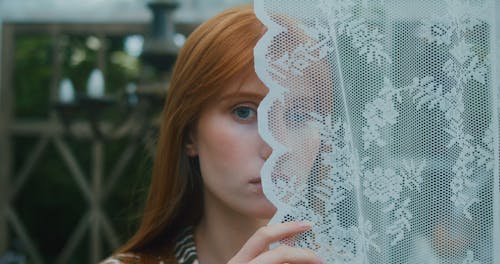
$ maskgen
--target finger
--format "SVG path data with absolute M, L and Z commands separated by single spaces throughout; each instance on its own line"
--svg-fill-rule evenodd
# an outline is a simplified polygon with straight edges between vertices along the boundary
M 297 264 L 323 264 L 322 260 L 318 257 L 310 250 L 300 248 L 296 248 L 288 246 L 281 246 L 279 247 L 268 251 L 260 255 L 256 258 L 252 260 L 249 264 L 259 264 L 263 263 L 270 264 L 280 264 L 284 263 Z
M 270 244 L 308 230 L 312 227 L 310 222 L 286 222 L 288 223 L 283 223 L 266 226 L 261 228 L 248 240 L 237 254 L 233 259 L 239 262 L 245 262 L 249 261 L 253 259 L 257 256 L 268 250 Z

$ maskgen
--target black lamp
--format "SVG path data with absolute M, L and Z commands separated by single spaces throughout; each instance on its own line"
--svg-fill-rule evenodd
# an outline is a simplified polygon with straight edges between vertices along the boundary
M 141 57 L 144 62 L 152 66 L 162 72 L 166 72 L 170 70 L 175 61 L 177 54 L 179 50 L 179 46 L 174 41 L 175 33 L 175 27 L 173 19 L 173 12 L 178 8 L 179 4 L 177 0 L 150 0 L 147 5 L 151 9 L 153 17 L 150 30 L 146 36 L 144 43 L 143 51 Z

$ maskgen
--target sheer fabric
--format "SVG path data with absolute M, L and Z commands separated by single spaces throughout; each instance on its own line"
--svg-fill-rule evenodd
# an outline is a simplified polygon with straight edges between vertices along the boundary
M 259 107 L 259 129 L 264 140 L 274 148 L 262 171 L 264 194 L 279 208 L 271 222 L 310 221 L 314 224 L 311 231 L 279 243 L 312 249 L 328 263 L 446 263 L 459 264 L 500 263 L 499 170 L 498 76 L 496 72 L 498 59 L 495 18 L 495 0 L 257 0 L 253 2 L 258 16 L 268 29 L 254 50 L 257 75 L 271 90 Z

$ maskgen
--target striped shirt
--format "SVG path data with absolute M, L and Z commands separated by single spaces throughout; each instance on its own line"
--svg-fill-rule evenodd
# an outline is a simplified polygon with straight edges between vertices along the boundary
M 193 230 L 191 226 L 185 229 L 177 236 L 175 250 L 175 256 L 179 264 L 199 264 L 197 255 L 196 246 L 194 240 Z
M 188 227 L 179 233 L 175 240 L 176 241 L 175 248 L 175 257 L 179 264 L 199 264 L 196 248 L 194 240 L 193 229 L 192 227 Z M 119 254 L 116 254 L 106 259 L 99 264 L 139 264 L 143 263 L 140 256 L 135 254 L 129 253 L 123 253 Z M 157 257 L 158 261 L 158 264 L 164 264 L 166 263 L 161 257 Z

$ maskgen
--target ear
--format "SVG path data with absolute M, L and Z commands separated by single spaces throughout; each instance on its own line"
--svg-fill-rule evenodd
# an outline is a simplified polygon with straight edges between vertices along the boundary
M 193 134 L 191 133 L 189 133 L 189 136 L 188 141 L 185 146 L 186 152 L 189 157 L 194 157 L 198 155 L 197 149 Z
M 194 157 L 198 155 L 197 150 L 194 143 L 188 143 L 187 145 L 186 143 L 185 149 L 186 147 L 186 152 L 189 157 Z

